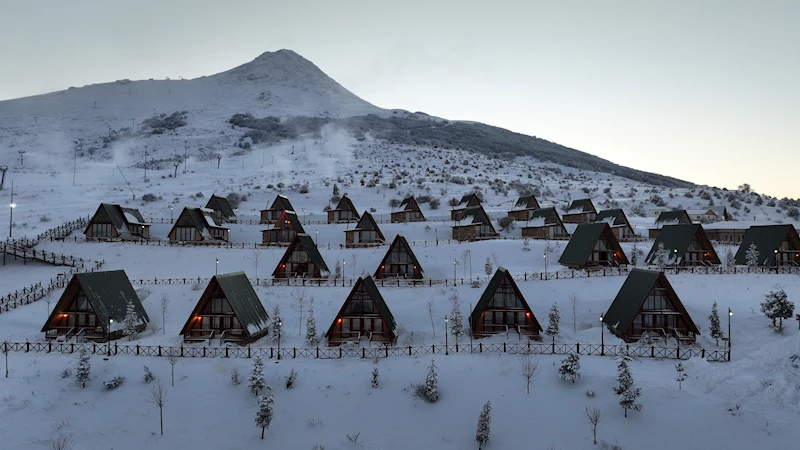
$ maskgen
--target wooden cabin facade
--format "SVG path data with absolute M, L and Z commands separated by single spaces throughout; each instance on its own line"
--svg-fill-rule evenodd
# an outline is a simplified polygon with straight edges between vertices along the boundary
M 348 196 L 344 194 L 341 198 L 335 209 L 327 210 L 328 222 L 329 224 L 344 223 L 354 223 L 360 221 L 360 216 L 352 202 Z
M 72 338 L 97 342 L 105 342 L 123 337 L 124 320 L 127 314 L 128 302 L 132 303 L 136 317 L 136 331 L 140 332 L 146 329 L 149 318 L 124 271 L 117 270 L 113 271 L 91 272 L 74 274 L 52 311 L 41 331 L 45 333 L 45 338 L 67 340 Z
M 751 226 L 745 235 L 735 256 L 736 265 L 747 265 L 747 252 L 751 244 L 754 244 L 758 253 L 757 264 L 764 267 L 795 266 L 800 265 L 800 237 L 792 224 L 783 224 L 779 225 Z
M 648 230 L 648 235 L 650 239 L 656 239 L 661 228 L 668 225 L 689 224 L 693 222 L 686 211 L 687 210 L 676 210 L 672 211 L 664 211 L 660 213 L 655 222 L 654 227 Z
M 663 247 L 665 254 L 665 263 L 670 266 L 684 267 L 697 266 L 719 265 L 721 262 L 714 248 L 700 224 L 682 224 L 678 225 L 669 225 L 662 227 L 652 247 L 645 260 L 648 265 L 659 265 L 659 248 Z
M 378 246 L 385 243 L 385 238 L 373 216 L 367 211 L 365 211 L 355 228 L 350 230 L 345 230 L 345 248 L 358 248 Z
M 472 241 L 497 238 L 499 235 L 495 230 L 488 215 L 487 215 L 482 206 L 466 208 L 460 220 L 456 221 L 452 229 L 452 239 L 460 241 Z
M 474 337 L 479 338 L 501 333 L 513 333 L 531 338 L 537 338 L 540 334 L 542 329 L 513 279 L 508 270 L 499 266 L 470 315 L 470 326 Z
M 562 222 L 567 223 L 580 224 L 593 222 L 597 211 L 591 199 L 580 199 L 572 201 L 566 212 L 562 215 Z
M 235 223 L 237 220 L 235 211 L 227 198 L 213 194 L 209 199 L 205 207 L 205 208 L 213 210 L 218 223 Z
M 629 262 L 615 235 L 607 223 L 601 223 L 586 223 L 578 225 L 560 258 L 558 263 L 573 269 L 594 269 L 606 267 L 628 266 Z
M 284 210 L 293 212 L 295 211 L 288 198 L 285 196 L 279 194 L 268 209 L 260 210 L 260 224 L 271 224 L 277 222 Z
M 417 201 L 414 196 L 409 196 L 404 199 L 399 206 L 400 210 L 391 213 L 391 223 L 418 222 L 426 220 Z
M 508 212 L 507 216 L 517 221 L 525 221 L 529 220 L 531 213 L 536 210 L 540 209 L 540 205 L 534 195 L 527 195 L 519 198 L 515 203 L 511 211 Z
M 371 342 L 375 342 L 389 345 L 395 342 L 396 336 L 396 323 L 390 311 L 373 280 L 369 275 L 363 275 L 357 281 L 325 335 L 329 346 L 335 346 L 350 342 L 358 343 L 363 339 L 367 339 Z
M 717 221 L 717 216 L 715 212 L 708 208 L 700 209 L 692 209 L 686 210 L 686 212 L 692 222 L 701 223 L 709 223 Z
M 477 194 L 472 194 L 463 195 L 458 205 L 451 210 L 451 220 L 456 221 L 461 221 L 467 209 L 476 207 L 481 206 L 481 202 Z
M 290 278 L 294 277 L 313 278 L 327 278 L 329 274 L 329 270 L 312 238 L 307 234 L 298 234 L 295 239 L 289 246 L 273 272 L 272 276 L 275 278 Z
M 375 279 L 396 278 L 423 279 L 423 269 L 420 264 L 404 236 L 398 234 L 395 238 L 374 274 Z
M 284 210 L 279 219 L 272 228 L 266 230 L 262 230 L 262 244 L 290 244 L 298 234 L 305 233 L 304 229 L 295 212 Z
M 597 213 L 593 222 L 597 223 L 602 222 L 607 222 L 620 242 L 630 241 L 639 238 L 634 231 L 623 210 L 621 209 L 612 209 L 608 210 L 604 210 Z
M 168 235 L 170 241 L 191 242 L 210 242 L 229 241 L 229 228 L 225 227 L 218 220 L 212 210 L 204 208 L 184 208 L 174 224 Z
M 624 284 L 602 319 L 604 325 L 614 334 L 628 343 L 638 341 L 645 331 L 655 338 L 676 338 L 685 342 L 694 342 L 700 332 L 665 276 L 664 272 L 638 269 L 634 268 L 629 274 Z
M 534 239 L 568 240 L 570 236 L 555 208 L 550 207 L 533 210 L 525 210 L 529 215 L 526 219 L 526 225 L 520 229 L 522 237 L 528 237 Z
M 150 225 L 145 223 L 145 221 L 138 209 L 125 207 L 115 204 L 102 203 L 93 215 L 84 231 L 86 239 L 119 239 L 128 240 L 143 239 L 147 240 L 150 236 Z
M 267 334 L 269 325 L 269 317 L 244 271 L 213 276 L 187 320 L 180 333 L 186 342 L 218 341 L 221 345 L 228 342 L 243 345 L 253 342 Z
M 720 244 L 739 246 L 742 243 L 747 232 L 751 226 L 757 226 L 770 225 L 765 223 L 753 222 L 747 222 L 733 221 L 729 222 L 723 221 L 707 224 L 703 226 L 705 232 L 710 241 L 715 241 Z

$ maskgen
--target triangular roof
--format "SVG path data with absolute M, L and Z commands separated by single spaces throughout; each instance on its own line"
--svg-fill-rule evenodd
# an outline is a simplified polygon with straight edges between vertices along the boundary
M 515 203 L 513 209 L 539 209 L 539 205 L 538 202 L 533 194 L 529 195 L 523 196 L 518 199 Z
M 281 224 L 284 220 L 288 220 L 293 230 L 297 233 L 305 233 L 304 229 L 297 215 L 294 211 L 288 210 L 284 210 L 281 214 L 276 222 L 273 226 L 273 229 L 280 228 L 279 224 Z
M 77 273 L 73 276 L 64 292 L 72 292 L 79 284 L 85 293 L 90 304 L 98 319 L 98 325 L 108 332 L 109 320 L 113 319 L 117 324 L 122 324 L 127 313 L 127 304 L 129 300 L 133 303 L 135 311 L 139 317 L 139 324 L 151 321 L 124 270 L 108 271 Z M 62 295 L 49 317 L 42 331 L 46 331 L 47 326 L 57 313 L 61 313 L 60 306 L 65 299 Z
M 735 257 L 736 264 L 742 265 L 746 264 L 746 254 L 751 244 L 755 244 L 759 254 L 759 264 L 775 264 L 775 250 L 779 249 L 783 241 L 787 240 L 793 245 L 793 249 L 800 249 L 800 237 L 792 224 L 782 224 L 780 225 L 752 226 L 746 231 Z
M 392 242 L 380 263 L 379 262 L 378 268 L 376 271 L 376 276 L 381 266 L 385 266 L 393 248 L 398 247 L 404 248 L 410 259 L 412 264 L 417 268 L 420 273 L 423 273 L 424 271 L 411 248 L 404 236 L 399 233 Z
M 529 216 L 529 220 L 538 219 L 540 218 L 545 219 L 551 215 L 555 208 L 551 207 L 542 208 L 536 209 L 531 212 Z M 555 215 L 558 217 L 558 214 Z M 560 221 L 560 216 L 559 219 Z
M 357 216 L 355 217 L 360 217 L 357 212 L 356 208 L 351 200 L 347 195 L 343 195 L 337 205 L 335 210 L 346 211 L 351 211 Z
M 460 201 L 458 206 L 460 206 L 464 204 L 468 204 L 473 200 L 475 200 L 478 204 L 474 206 L 476 206 L 481 204 L 480 200 L 477 195 L 478 194 L 473 193 L 467 194 L 463 195 Z
M 362 286 L 366 291 L 375 304 L 377 310 L 382 319 L 393 334 L 397 326 L 394 318 L 373 280 L 370 275 L 365 274 L 359 277 L 350 293 L 337 314 L 325 335 L 326 337 L 330 335 L 334 328 L 338 320 L 343 314 L 354 293 L 358 291 Z
M 688 224 L 692 222 L 686 210 L 674 210 L 672 211 L 662 211 L 659 215 L 655 222 L 656 225 L 665 224 Z
M 567 213 L 573 214 L 577 213 L 584 212 L 584 209 L 587 205 L 591 207 L 591 211 L 597 212 L 591 200 L 592 199 L 587 198 L 585 199 L 581 199 L 573 200 L 567 210 Z
M 582 265 L 587 262 L 595 245 L 601 237 L 605 236 L 613 248 L 614 253 L 619 252 L 624 260 L 621 264 L 630 264 L 616 237 L 608 224 L 604 222 L 598 223 L 584 223 L 577 226 L 558 262 L 565 265 Z
M 402 210 L 421 211 L 418 203 L 413 195 L 410 195 L 402 200 L 399 207 Z
M 178 219 L 185 214 L 189 217 L 192 223 L 197 229 L 202 231 L 211 228 L 216 228 L 227 229 L 218 220 L 213 210 L 205 208 L 193 208 L 185 207 L 179 216 Z M 173 229 L 178 226 L 179 220 L 176 220 L 170 232 L 171 235 Z
M 481 205 L 477 205 L 479 206 L 467 207 L 464 211 L 461 220 L 456 221 L 455 226 L 467 226 L 480 223 L 485 223 L 491 225 L 491 220 Z
M 269 326 L 269 316 L 245 273 L 241 271 L 227 274 L 214 275 L 198 301 L 184 326 L 179 334 L 184 334 L 194 317 L 200 314 L 218 286 L 221 289 L 233 312 L 247 335 L 253 335 Z
M 355 231 L 360 230 L 375 230 L 378 236 L 381 241 L 385 241 L 385 238 L 373 216 L 367 211 L 365 211 L 356 225 L 354 229 L 349 230 L 345 230 L 346 233 Z
M 715 213 L 720 219 L 724 220 L 728 220 L 729 216 L 727 209 L 725 205 L 716 205 L 712 206 L 709 206 L 709 209 Z
M 282 210 L 295 211 L 289 200 L 285 195 L 278 194 L 269 209 L 274 210 Z
M 109 218 L 113 227 L 120 233 L 128 230 L 127 225 L 132 224 L 148 226 L 138 209 L 125 207 L 115 204 L 101 203 L 92 218 L 93 219 L 102 209 Z M 86 234 L 92 225 L 91 220 L 83 232 Z
M 675 225 L 667 225 L 661 228 L 652 247 L 645 260 L 649 264 L 653 264 L 660 243 L 669 253 L 669 257 L 673 259 L 673 254 L 677 254 L 682 259 L 692 241 L 697 236 L 698 243 L 711 255 L 710 261 L 715 264 L 720 264 L 721 262 L 705 232 L 700 224 L 677 224 Z
M 607 210 L 603 210 L 598 212 L 595 217 L 594 222 L 607 222 L 611 225 L 622 225 L 615 223 L 620 214 L 625 218 L 626 224 L 630 224 L 622 209 L 609 209 Z
M 279 267 L 286 262 L 297 246 L 300 246 L 306 250 L 312 262 L 321 272 L 330 272 L 318 249 L 310 235 L 303 233 L 298 233 L 293 240 L 282 257 L 273 273 L 274 276 Z
M 232 208 L 228 199 L 224 197 L 213 194 L 212 195 L 207 203 L 205 207 L 214 209 L 211 205 L 212 201 L 216 200 L 217 205 L 223 216 L 228 217 L 234 217 L 235 214 Z
M 473 309 L 470 316 L 470 327 L 477 323 L 481 315 L 486 309 L 492 297 L 497 289 L 504 280 L 509 282 L 513 288 L 518 298 L 525 309 L 530 315 L 535 325 L 541 330 L 541 326 L 529 306 L 510 273 L 508 270 L 502 267 L 498 267 L 479 300 Z
M 668 297 L 675 309 L 682 314 L 687 324 L 696 335 L 700 333 L 663 272 L 633 268 L 629 274 L 616 297 L 603 317 L 603 323 L 621 332 L 625 332 L 638 313 L 650 292 L 656 284 L 667 290 Z

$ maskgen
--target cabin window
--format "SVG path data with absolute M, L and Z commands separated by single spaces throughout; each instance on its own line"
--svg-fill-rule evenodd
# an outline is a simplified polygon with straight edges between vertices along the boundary
M 359 288 L 359 291 L 355 292 L 349 301 L 348 306 L 345 312 L 351 314 L 374 314 L 375 312 L 374 304 L 370 296 Z
M 92 223 L 92 237 L 102 237 L 107 238 L 112 237 L 112 229 L 111 224 L 105 223 Z
M 175 239 L 179 241 L 191 241 L 195 240 L 196 229 L 192 227 L 176 227 L 175 232 Z

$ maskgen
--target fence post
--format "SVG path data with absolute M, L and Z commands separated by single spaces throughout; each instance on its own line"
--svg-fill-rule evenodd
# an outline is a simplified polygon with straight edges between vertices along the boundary
M 297 350 L 295 346 L 293 349 L 293 359 L 296 358 Z
M 366 357 L 365 347 L 362 346 L 361 349 L 362 347 L 362 359 L 365 359 Z
M 136 346 L 136 354 L 137 356 L 139 355 L 140 347 L 138 343 Z
M 247 357 L 250 358 L 251 358 L 251 348 L 248 344 L 247 351 Z
M 225 350 L 225 357 L 228 358 L 229 356 L 229 349 L 226 345 Z
M 701 356 L 704 360 L 705 358 L 705 350 L 703 347 L 701 350 Z
M 482 353 L 482 343 L 479 343 L 479 353 Z
M 158 347 L 158 356 L 162 356 L 162 347 L 160 344 Z
M 341 360 L 342 356 L 342 348 L 340 344 L 339 349 L 339 357 Z
M 580 354 L 580 343 L 576 343 L 576 354 Z
M 555 355 L 556 354 L 555 347 L 555 341 L 554 343 L 555 336 L 553 336 L 552 345 L 552 349 L 551 354 Z
M 117 355 L 118 355 L 118 345 L 116 341 L 114 344 L 114 354 Z
M 410 357 L 412 353 L 412 348 L 409 344 L 408 349 L 409 353 L 408 353 Z
M 319 359 L 319 348 L 317 345 L 316 350 L 316 358 Z
M 655 345 L 651 346 L 651 358 L 652 358 L 656 357 L 654 355 L 654 346 Z
M 184 355 L 184 348 L 182 344 L 181 343 L 180 350 L 180 356 L 183 357 Z

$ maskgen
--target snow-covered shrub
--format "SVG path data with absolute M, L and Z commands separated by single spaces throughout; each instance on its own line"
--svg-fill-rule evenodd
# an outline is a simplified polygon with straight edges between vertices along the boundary
M 296 371 L 292 368 L 289 375 L 285 377 L 285 385 L 287 389 L 289 389 L 293 388 L 297 377 L 297 375 Z
M 242 381 L 240 371 L 237 369 L 239 368 L 235 368 L 231 370 L 231 381 L 234 386 L 236 386 L 240 385 Z
M 125 377 L 121 375 L 119 375 L 108 381 L 104 381 L 103 383 L 107 390 L 108 389 L 114 389 L 121 385 L 124 381 Z
M 153 381 L 155 378 L 154 374 L 152 373 L 147 365 L 143 365 L 144 372 L 143 379 L 145 383 L 149 383 Z

